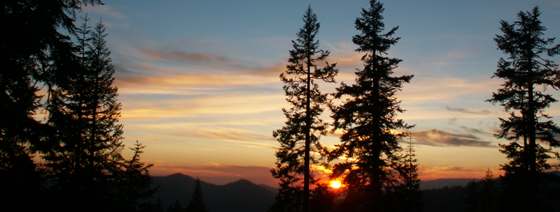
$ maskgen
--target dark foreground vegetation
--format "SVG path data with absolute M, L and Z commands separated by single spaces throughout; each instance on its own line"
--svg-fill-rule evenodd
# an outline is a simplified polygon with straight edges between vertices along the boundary
M 147 209 L 151 203 L 142 200 L 153 194 L 155 189 L 150 188 L 151 179 L 148 170 L 151 166 L 140 161 L 144 146 L 138 142 L 130 149 L 134 153 L 131 159 L 123 158 L 123 127 L 119 122 L 121 105 L 117 100 L 117 89 L 113 84 L 115 71 L 105 39 L 107 35 L 104 24 L 100 21 L 93 25 L 85 15 L 82 25 L 75 26 L 76 13 L 85 5 L 101 3 L 97 0 L 72 1 L 68 0 L 22 1 L 7 0 L 2 2 L 1 26 L 2 30 L 1 49 L 0 103 L 1 107 L 0 138 L 0 204 L 3 211 L 135 211 Z M 47 112 L 43 119 L 34 117 L 40 111 Z M 38 95 L 41 90 L 46 95 Z
M 510 144 L 500 144 L 501 150 L 510 161 L 500 166 L 505 172 L 497 184 L 490 174 L 480 183 L 471 183 L 466 194 L 463 187 L 449 187 L 438 190 L 421 191 L 417 171 L 418 167 L 409 131 L 413 126 L 396 116 L 404 111 L 396 95 L 404 84 L 412 81 L 413 75 L 395 76 L 394 71 L 402 59 L 389 57 L 389 49 L 401 39 L 395 35 L 399 27 L 386 29 L 383 20 L 383 5 L 376 0 L 369 0 L 369 7 L 361 9 L 361 15 L 355 20 L 355 27 L 358 32 L 352 39 L 357 51 L 362 54 L 363 67 L 356 68 L 354 85 L 342 83 L 333 94 L 326 94 L 320 90 L 319 82 L 334 83 L 337 75 L 336 63 L 326 62 L 330 52 L 320 50 L 317 36 L 320 26 L 310 6 L 303 16 L 303 26 L 297 34 L 297 39 L 292 41 L 293 45 L 285 72 L 280 75 L 286 96 L 291 108 L 283 108 L 286 119 L 285 125 L 272 133 L 281 146 L 276 153 L 276 167 L 271 170 L 274 177 L 280 180 L 280 189 L 275 202 L 268 211 L 373 211 L 487 211 L 558 211 L 560 196 L 559 179 L 557 175 L 544 173 L 559 164 L 549 164 L 548 159 L 559 159 L 560 155 L 554 149 L 560 146 L 558 136 L 560 129 L 543 110 L 558 101 L 546 92 L 546 88 L 560 89 L 560 72 L 557 64 L 547 58 L 560 54 L 560 45 L 554 45 L 554 38 L 542 38 L 546 29 L 539 20 L 540 11 L 537 6 L 531 11 L 519 12 L 517 21 L 510 23 L 506 21 L 501 22 L 501 34 L 494 37 L 499 50 L 509 56 L 499 60 L 497 69 L 493 77 L 505 80 L 501 87 L 487 102 L 500 105 L 511 115 L 507 118 L 500 118 L 500 132 L 494 135 L 498 138 L 509 140 Z M 332 192 L 310 172 L 313 166 L 322 166 L 333 171 L 331 178 L 342 179 L 346 187 L 342 192 Z M 328 133 L 340 133 L 340 143 L 333 148 L 327 148 L 321 145 L 320 138 Z M 329 124 L 319 117 L 329 108 L 333 122 Z M 436 204 L 425 199 L 445 193 Z M 400 147 L 407 139 L 409 143 L 407 148 Z M 458 196 L 467 195 L 464 203 Z M 452 204 L 453 208 L 445 206 Z
M 500 59 L 494 76 L 504 80 L 503 86 L 486 101 L 502 106 L 511 116 L 499 119 L 501 131 L 495 136 L 511 143 L 500 145 L 509 162 L 500 166 L 506 173 L 495 180 L 491 172 L 483 179 L 463 187 L 449 187 L 421 191 L 417 172 L 418 167 L 409 130 L 415 127 L 396 117 L 404 110 L 396 96 L 404 84 L 412 81 L 413 75 L 394 76 L 394 71 L 402 60 L 388 56 L 389 49 L 401 39 L 396 34 L 398 26 L 386 30 L 383 21 L 383 5 L 375 0 L 369 0 L 369 8 L 363 8 L 354 25 L 359 32 L 352 39 L 362 57 L 363 67 L 357 69 L 354 85 L 341 83 L 333 94 L 321 92 L 320 83 L 335 83 L 338 70 L 335 63 L 328 63 L 329 52 L 320 49 L 316 37 L 320 27 L 317 16 L 310 7 L 304 12 L 303 25 L 294 41 L 285 72 L 280 75 L 286 96 L 292 108 L 283 109 L 287 124 L 272 133 L 280 145 L 276 152 L 277 161 L 271 173 L 281 183 L 273 201 L 270 191 L 246 181 L 240 181 L 219 187 L 190 179 L 187 187 L 178 181 L 170 187 L 162 182 L 159 188 L 149 173 L 150 164 L 143 163 L 140 158 L 145 146 L 138 142 L 130 150 L 134 153 L 132 158 L 123 158 L 123 127 L 119 122 L 121 108 L 116 87 L 113 83 L 115 71 L 105 39 L 107 35 L 102 20 L 93 25 L 88 18 L 79 16 L 82 6 L 102 3 L 98 0 L 4 0 L 1 4 L 0 85 L 0 208 L 9 211 L 145 211 L 211 211 L 251 211 L 256 208 L 273 212 L 314 211 L 560 211 L 560 182 L 558 175 L 547 173 L 557 165 L 548 162 L 560 156 L 555 150 L 560 144 L 557 138 L 560 129 L 543 110 L 558 101 L 544 89 L 560 90 L 560 72 L 557 64 L 547 58 L 560 54 L 560 45 L 554 43 L 554 38 L 541 38 L 546 29 L 539 20 L 539 8 L 519 13 L 516 22 L 501 21 L 501 34 L 495 36 L 497 47 L 509 57 Z M 342 179 L 346 188 L 334 191 L 312 174 L 312 168 L 322 166 L 333 171 L 332 178 Z M 320 145 L 321 136 L 338 133 L 341 141 L 334 149 Z M 325 115 L 331 115 L 332 123 L 322 120 Z M 77 16 L 82 18 L 82 25 L 76 26 Z M 213 197 L 205 199 L 203 190 Z M 37 117 L 38 112 L 45 112 L 43 118 Z M 174 194 L 157 192 L 158 188 Z M 169 179 L 185 177 L 176 174 Z M 409 146 L 401 146 L 407 140 Z
M 498 211 L 493 205 L 497 205 L 498 201 L 495 194 L 499 193 L 501 188 L 501 179 L 495 178 L 490 174 L 483 179 L 476 180 L 458 179 L 438 180 L 423 182 L 423 184 L 431 185 L 430 189 L 422 189 L 422 198 L 424 201 L 424 212 L 455 212 L 478 211 Z M 200 181 L 202 191 L 204 191 L 203 200 L 206 204 L 209 211 L 222 212 L 249 212 L 266 211 L 269 206 L 274 202 L 278 190 L 274 188 L 264 185 L 257 185 L 246 180 L 241 180 L 224 185 L 216 185 Z M 160 187 L 150 201 L 157 203 L 158 211 L 172 212 L 179 208 L 186 209 L 195 190 L 197 179 L 191 177 L 179 173 L 163 177 L 154 177 L 153 185 Z M 560 177 L 560 172 L 556 171 L 551 173 Z M 560 202 L 557 202 L 555 207 L 560 207 Z M 560 184 L 556 184 L 557 188 Z

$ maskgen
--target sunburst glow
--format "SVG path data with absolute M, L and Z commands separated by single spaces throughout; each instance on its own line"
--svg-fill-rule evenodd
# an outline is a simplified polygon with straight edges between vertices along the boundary
M 342 185 L 341 181 L 337 180 L 332 180 L 334 181 L 330 181 L 330 187 L 334 189 L 339 189 Z

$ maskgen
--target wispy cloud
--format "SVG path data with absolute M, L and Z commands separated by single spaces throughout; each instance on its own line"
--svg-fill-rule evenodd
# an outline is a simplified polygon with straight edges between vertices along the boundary
M 464 126 L 458 126 L 462 129 L 470 133 L 483 134 L 487 134 L 490 132 L 486 132 L 485 130 L 479 128 L 475 128 Z
M 490 94 L 499 84 L 495 79 L 469 79 L 449 77 L 430 78 L 426 77 L 415 77 L 410 84 L 405 84 L 402 92 L 397 94 L 399 98 L 408 104 L 421 103 L 444 103 L 455 102 L 460 98 L 464 98 L 465 96 L 474 97 L 478 97 L 482 94 L 486 96 L 486 94 Z
M 441 147 L 450 146 L 462 146 L 485 147 L 492 147 L 490 142 L 481 140 L 477 137 L 471 134 L 456 134 L 443 131 L 436 129 L 430 129 L 432 130 L 418 131 L 414 131 L 410 132 L 413 138 L 418 144 L 434 146 L 443 146 Z
M 138 104 L 142 99 L 131 100 L 125 99 L 122 114 L 124 120 L 147 120 L 160 119 L 179 118 L 208 116 L 223 116 L 228 115 L 230 116 L 244 114 L 256 114 L 266 112 L 280 111 L 281 108 L 285 107 L 286 103 L 281 95 L 270 95 L 262 94 L 258 95 L 238 94 L 233 93 L 229 94 L 188 97 L 168 99 L 161 99 L 157 101 L 145 102 Z
M 462 113 L 473 114 L 478 114 L 482 115 L 489 114 L 501 114 L 499 113 L 498 112 L 484 109 L 482 110 L 471 109 L 459 108 L 452 108 L 448 106 L 446 106 L 446 109 L 449 111 Z
M 207 74 L 187 73 L 185 74 L 181 74 L 169 76 L 123 76 L 116 79 L 116 84 L 119 88 L 119 93 L 134 94 L 190 94 L 185 91 L 195 91 L 199 90 L 210 91 L 218 89 L 226 89 L 230 90 L 235 87 L 243 87 L 247 88 L 260 85 L 264 86 L 279 82 L 279 80 L 274 78 L 258 76 L 259 75 L 241 75 L 243 74 L 233 75 Z
M 249 146 L 256 147 L 277 148 L 274 142 L 274 138 L 270 135 L 263 135 L 255 133 L 245 132 L 245 130 L 239 129 L 228 129 L 206 128 L 192 127 L 194 128 L 189 128 L 180 132 L 176 132 L 169 134 L 173 136 L 192 137 L 210 139 L 214 139 L 224 141 L 238 143 L 243 144 Z M 265 143 L 262 141 L 270 141 L 272 142 Z
M 187 63 L 205 64 L 212 65 L 229 65 L 235 62 L 231 59 L 225 56 L 201 53 L 190 53 L 176 50 L 164 49 L 142 49 L 143 56 L 147 59 L 162 60 L 169 61 L 173 61 Z
M 120 19 L 127 17 L 122 14 L 122 13 L 115 11 L 113 7 L 106 5 L 92 5 L 82 8 L 84 13 L 92 13 L 97 14 L 102 16 L 105 15 Z

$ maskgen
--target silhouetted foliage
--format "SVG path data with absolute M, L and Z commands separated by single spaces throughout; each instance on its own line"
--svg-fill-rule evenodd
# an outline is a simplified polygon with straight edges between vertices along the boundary
M 120 116 L 120 105 L 117 101 L 117 88 L 112 85 L 114 68 L 111 64 L 110 53 L 105 46 L 105 28 L 101 22 L 91 31 L 86 17 L 83 24 L 76 30 L 78 39 L 75 56 L 80 64 L 67 67 L 72 68 L 63 78 L 55 77 L 57 84 L 49 88 L 49 96 L 47 104 L 48 118 L 47 123 L 54 129 L 47 139 L 49 147 L 43 157 L 53 180 L 54 186 L 62 195 L 68 195 L 75 205 L 69 205 L 67 209 L 74 208 L 78 205 L 93 209 L 106 205 L 119 204 L 112 198 L 111 191 L 115 188 L 114 181 L 120 171 L 120 163 L 125 162 L 120 153 L 123 149 L 122 138 L 122 125 L 117 123 Z
M 422 190 L 422 194 L 425 201 L 424 206 L 424 211 L 429 212 L 464 212 L 466 207 L 462 197 L 466 194 L 467 190 L 464 186 L 444 186 L 443 188 Z
M 358 47 L 356 51 L 365 53 L 362 57 L 364 68 L 356 70 L 356 81 L 354 85 L 347 85 L 343 83 L 337 90 L 335 97 L 344 101 L 341 106 L 333 106 L 334 128 L 342 130 L 341 142 L 332 153 L 331 161 L 344 156 L 345 160 L 334 165 L 334 176 L 344 175 L 344 180 L 348 187 L 348 193 L 344 204 L 348 205 L 354 211 L 379 211 L 392 209 L 390 198 L 385 198 L 392 188 L 395 181 L 395 169 L 401 160 L 397 153 L 401 151 L 398 140 L 406 136 L 406 132 L 400 132 L 395 130 L 412 128 L 400 119 L 396 119 L 396 114 L 405 111 L 399 107 L 400 102 L 395 98 L 395 93 L 400 90 L 403 83 L 408 83 L 413 76 L 409 75 L 397 77 L 392 76 L 394 70 L 401 61 L 400 59 L 387 57 L 388 49 L 400 39 L 392 37 L 399 27 L 395 27 L 383 34 L 384 27 L 382 13 L 384 9 L 381 3 L 371 0 L 370 8 L 362 9 L 361 17 L 356 19 L 355 26 L 361 33 L 353 37 L 353 41 Z
M 100 0 L 91 0 L 57 1 L 51 0 L 35 1 L 3 0 L 0 4 L 2 11 L 0 15 L 0 28 L 2 32 L 0 39 L 0 63 L 2 67 L 0 71 L 0 188 L 0 204 L 4 208 L 14 208 L 14 210 L 30 211 L 37 210 L 40 204 L 28 204 L 28 199 L 41 199 L 35 195 L 41 192 L 42 175 L 33 159 L 34 155 L 41 146 L 42 139 L 45 126 L 33 118 L 40 104 L 41 97 L 37 94 L 41 84 L 45 82 L 42 76 L 46 70 L 45 64 L 49 63 L 51 51 L 71 53 L 71 44 L 65 36 L 58 32 L 59 29 L 66 29 L 72 31 L 74 27 L 72 16 L 84 4 L 98 4 Z
M 135 211 L 148 208 L 150 203 L 140 201 L 152 195 L 156 189 L 150 189 L 151 179 L 148 170 L 152 165 L 140 162 L 140 155 L 143 151 L 144 146 L 137 142 L 133 150 L 134 154 L 131 160 L 124 159 L 121 153 L 124 147 L 122 143 L 122 125 L 117 123 L 120 116 L 121 105 L 117 100 L 117 88 L 113 86 L 115 69 L 111 63 L 110 52 L 107 48 L 105 38 L 105 27 L 101 21 L 91 30 L 86 16 L 82 25 L 75 29 L 77 43 L 72 56 L 74 62 L 60 68 L 57 74 L 50 75 L 48 87 L 48 96 L 46 107 L 48 114 L 47 124 L 51 128 L 42 146 L 42 155 L 49 178 L 50 205 L 54 210 L 65 211 L 72 211 L 78 208 L 84 208 L 88 211 Z
M 193 192 L 191 200 L 188 205 L 186 209 L 186 212 L 208 212 L 208 210 L 205 203 L 204 204 L 203 196 L 203 192 L 201 186 L 200 180 L 197 178 L 194 192 Z
M 167 212 L 184 212 L 184 211 L 179 201 L 180 200 L 176 200 L 174 204 L 169 206 L 169 209 L 168 207 Z
M 493 77 L 505 79 L 504 83 L 497 93 L 493 93 L 493 98 L 486 101 L 498 103 L 511 113 L 508 120 L 500 118 L 502 133 L 495 135 L 499 138 L 503 138 L 514 141 L 508 145 L 501 145 L 503 151 L 511 161 L 502 167 L 508 175 L 520 171 L 541 172 L 551 167 L 545 162 L 552 150 L 540 146 L 536 141 L 539 140 L 550 145 L 550 147 L 559 147 L 560 143 L 553 135 L 560 133 L 560 129 L 543 110 L 553 103 L 558 101 L 550 95 L 537 89 L 550 87 L 556 90 L 560 89 L 560 73 L 557 68 L 559 66 L 549 59 L 542 58 L 541 54 L 545 53 L 549 56 L 560 54 L 560 44 L 549 48 L 554 43 L 554 38 L 545 39 L 541 38 L 546 29 L 539 20 L 540 12 L 536 6 L 532 11 L 518 13 L 518 20 L 511 24 L 505 21 L 501 21 L 503 35 L 496 35 L 495 40 L 500 50 L 509 55 L 508 59 L 501 58 L 498 63 L 498 68 Z M 523 140 L 523 146 L 516 142 Z
M 502 182 L 500 191 L 498 197 L 498 211 L 560 211 L 560 206 L 558 203 L 560 202 L 560 178 L 558 175 L 547 173 L 531 173 L 523 172 L 519 173 L 506 175 L 500 178 Z
M 158 198 L 155 204 L 151 202 L 149 202 L 145 203 L 140 206 L 140 210 L 137 211 L 144 212 L 165 212 L 163 206 L 163 204 L 161 198 Z
M 422 198 L 422 192 L 420 188 L 421 181 L 418 177 L 418 166 L 413 147 L 412 141 L 410 138 L 407 154 L 403 156 L 403 163 L 398 167 L 399 177 L 399 182 L 395 189 L 396 206 L 398 211 L 407 212 L 415 212 L 422 211 L 424 202 Z
M 488 169 L 485 176 L 482 180 L 478 181 L 474 180 L 468 183 L 466 187 L 467 191 L 463 198 L 467 206 L 466 211 L 469 212 L 492 212 L 497 211 L 497 203 L 498 187 L 491 171 Z
M 286 71 L 279 76 L 285 84 L 283 88 L 287 96 L 286 100 L 293 106 L 289 109 L 282 109 L 287 119 L 285 126 L 273 132 L 273 136 L 277 139 L 281 146 L 276 152 L 277 161 L 275 168 L 271 170 L 273 176 L 281 181 L 279 193 L 275 204 L 271 207 L 271 211 L 309 211 L 309 185 L 315 183 L 310 171 L 310 164 L 319 164 L 318 158 L 324 156 L 324 150 L 319 141 L 320 136 L 326 134 L 326 124 L 319 117 L 324 110 L 324 106 L 327 102 L 327 94 L 321 92 L 315 80 L 321 80 L 328 83 L 334 82 L 334 78 L 338 72 L 335 68 L 335 64 L 329 64 L 326 60 L 330 52 L 319 49 L 319 41 L 314 39 L 321 25 L 317 22 L 317 17 L 309 6 L 303 17 L 304 25 L 297 34 L 298 38 L 293 42 L 293 50 L 290 50 L 290 56 Z M 323 68 L 318 67 L 323 64 Z
M 549 87 L 558 90 L 560 86 L 560 72 L 554 62 L 541 56 L 544 52 L 549 56 L 560 54 L 560 45 L 553 46 L 554 38 L 543 39 L 541 37 L 546 29 L 539 20 L 540 12 L 537 6 L 531 11 L 517 13 L 518 20 L 511 24 L 502 20 L 501 25 L 502 35 L 496 35 L 495 40 L 500 50 L 509 55 L 508 59 L 501 58 L 498 63 L 498 67 L 493 77 L 501 78 L 505 80 L 503 87 L 493 94 L 493 98 L 486 101 L 500 104 L 511 114 L 508 119 L 500 119 L 502 132 L 495 136 L 513 141 L 509 144 L 501 144 L 501 150 L 511 161 L 501 167 L 506 172 L 502 179 L 502 191 L 500 192 L 499 207 L 501 211 L 521 210 L 530 211 L 541 211 L 550 210 L 554 207 L 548 202 L 560 200 L 560 190 L 550 190 L 550 186 L 558 183 L 558 179 L 542 173 L 552 167 L 546 161 L 553 157 L 559 158 L 558 153 L 551 150 L 555 147 L 559 147 L 560 143 L 554 135 L 560 133 L 560 128 L 552 121 L 552 117 L 544 113 L 544 109 L 549 107 L 551 103 L 558 102 L 555 98 L 541 90 Z M 537 141 L 548 144 L 549 148 L 539 145 Z M 510 203 L 515 201 L 515 205 Z
M 149 174 L 149 170 L 154 164 L 145 164 L 140 161 L 141 155 L 145 146 L 137 141 L 134 147 L 129 149 L 135 151 L 131 160 L 124 161 L 122 169 L 119 173 L 119 176 L 116 177 L 119 182 L 119 186 L 123 189 L 119 192 L 123 195 L 123 199 L 121 202 L 125 203 L 130 210 L 135 211 L 150 208 L 158 209 L 163 207 L 160 198 L 155 206 L 148 202 L 143 201 L 152 196 L 157 191 L 158 187 L 150 188 L 153 180 Z
M 329 212 L 338 211 L 336 205 L 336 200 L 338 196 L 338 195 L 335 191 L 331 191 L 328 185 L 322 184 L 317 184 L 315 188 L 313 189 L 313 193 L 312 198 L 310 202 L 310 211 L 315 212 Z

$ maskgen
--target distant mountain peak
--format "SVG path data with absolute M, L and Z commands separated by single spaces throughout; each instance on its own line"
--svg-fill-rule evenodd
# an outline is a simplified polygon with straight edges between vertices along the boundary
M 269 190 L 253 183 L 246 179 L 241 179 L 224 185 L 217 185 L 201 182 L 204 196 L 204 201 L 208 207 L 209 211 L 246 212 L 255 212 L 266 211 L 270 205 L 274 202 L 276 194 Z M 176 173 L 165 177 L 154 177 L 154 185 L 160 186 L 156 194 L 152 197 L 151 202 L 161 198 L 165 209 L 179 199 L 181 205 L 186 206 L 189 202 L 194 191 L 196 180 L 189 176 L 181 173 Z
M 182 173 L 178 172 L 173 174 L 172 174 L 165 177 L 179 176 L 189 176 Z
M 244 179 L 240 179 L 234 182 L 229 183 L 223 186 L 226 187 L 261 187 L 248 180 Z
M 241 183 L 250 184 L 257 185 L 252 182 L 248 180 L 241 178 L 243 179 L 240 179 L 237 181 L 231 183 Z

